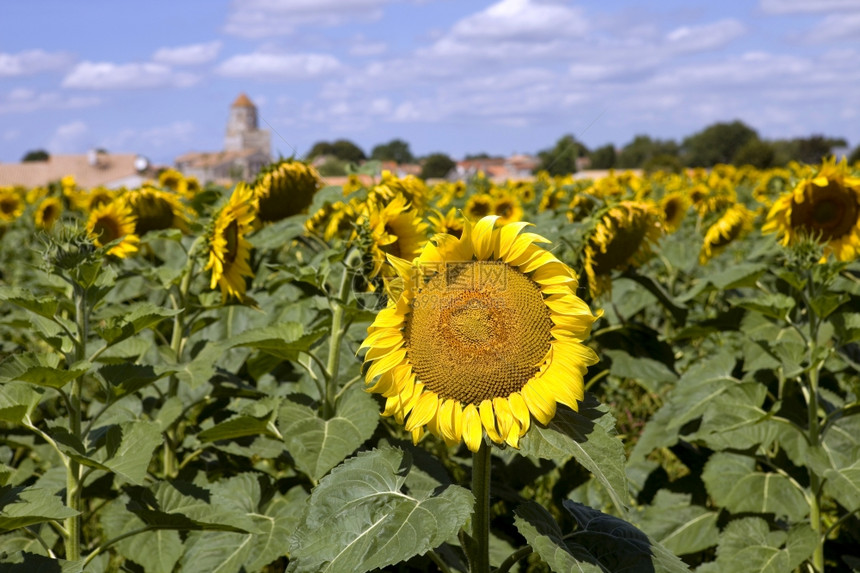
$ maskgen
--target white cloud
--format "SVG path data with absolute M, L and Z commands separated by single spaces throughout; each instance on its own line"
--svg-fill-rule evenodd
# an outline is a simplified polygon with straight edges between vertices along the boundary
M 326 54 L 316 54 L 312 53 L 298 54 L 288 54 L 253 52 L 255 53 L 237 55 L 230 58 L 219 65 L 216 71 L 223 76 L 251 78 L 263 80 L 289 80 L 308 79 L 327 75 L 340 71 L 341 65 L 336 57 Z
M 152 58 L 155 62 L 174 66 L 191 65 L 196 65 L 210 62 L 216 58 L 222 45 L 221 41 L 215 41 L 207 43 L 201 43 L 169 48 L 162 48 L 155 52 Z
M 61 70 L 71 65 L 74 59 L 70 54 L 59 52 L 52 53 L 41 50 L 30 50 L 15 54 L 5 53 L 0 53 L 0 78 L 35 74 L 47 71 Z
M 459 38 L 469 38 L 491 40 L 540 40 L 547 36 L 583 34 L 587 28 L 587 23 L 580 9 L 571 7 L 549 0 L 502 0 L 484 10 L 461 20 L 453 26 L 452 35 Z
M 68 88 L 103 90 L 108 89 L 144 89 L 168 87 L 187 87 L 196 83 L 200 77 L 193 74 L 175 71 L 167 65 L 156 63 L 136 63 L 118 64 L 107 62 L 95 62 L 85 61 L 78 64 L 63 80 L 62 86 Z
M 110 149 L 146 152 L 146 151 L 179 144 L 189 144 L 196 130 L 194 124 L 189 120 L 175 122 L 165 125 L 139 129 L 127 128 L 105 139 L 105 146 Z
M 385 42 L 368 40 L 362 37 L 357 37 L 349 49 L 349 53 L 352 55 L 361 57 L 370 56 L 377 56 L 382 54 L 387 51 L 387 46 Z
M 21 131 L 17 129 L 10 129 L 3 132 L 3 141 L 12 141 L 16 139 L 21 135 Z
M 667 44 L 673 51 L 686 52 L 712 50 L 723 46 L 744 33 L 745 27 L 741 22 L 731 19 L 726 19 L 700 26 L 685 26 L 677 28 L 666 36 Z
M 771 13 L 796 13 L 819 12 L 841 12 L 855 10 L 860 10 L 860 0 L 760 0 L 760 7 L 763 11 Z
M 87 124 L 79 120 L 58 126 L 48 144 L 48 150 L 52 153 L 77 153 L 81 152 L 88 147 L 87 143 L 89 131 Z
M 370 21 L 379 19 L 383 13 L 382 9 L 391 0 L 234 0 L 223 31 L 229 34 L 243 37 L 256 38 L 287 35 L 299 28 L 315 26 L 336 26 L 358 20 Z
M 26 88 L 16 88 L 4 96 L 0 96 L 0 114 L 9 113 L 25 113 L 49 109 L 75 109 L 95 106 L 102 103 L 102 99 L 95 96 L 74 96 L 70 97 L 56 92 L 49 92 L 39 93 L 34 90 Z
M 827 42 L 836 40 L 853 39 L 860 37 L 860 12 L 850 14 L 838 14 L 828 15 L 814 26 L 807 36 L 809 40 L 815 42 Z

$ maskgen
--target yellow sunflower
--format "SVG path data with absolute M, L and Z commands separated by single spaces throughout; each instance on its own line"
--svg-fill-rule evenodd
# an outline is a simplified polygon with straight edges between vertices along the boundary
M 456 208 L 450 208 L 444 216 L 438 211 L 436 211 L 428 217 L 433 234 L 440 233 L 450 234 L 458 238 L 461 236 L 464 228 L 465 221 L 461 214 L 459 214 Z
M 690 200 L 684 193 L 676 191 L 665 195 L 660 202 L 660 206 L 662 210 L 663 220 L 666 231 L 671 233 L 675 231 L 679 228 L 685 217 L 690 205 Z
M 150 187 L 143 187 L 125 194 L 125 198 L 136 218 L 135 232 L 139 237 L 150 231 L 174 228 L 187 232 L 188 217 L 187 210 L 177 195 Z
M 182 177 L 178 184 L 177 191 L 181 196 L 190 201 L 200 192 L 202 188 L 197 177 L 189 176 L 191 177 Z
M 209 257 L 205 270 L 212 270 L 210 288 L 214 289 L 219 286 L 225 301 L 230 295 L 242 300 L 246 291 L 245 277 L 253 277 L 253 272 L 249 265 L 251 246 L 245 236 L 252 231 L 257 209 L 256 200 L 251 189 L 241 182 L 234 190 L 228 202 L 216 215 L 208 237 Z
M 592 296 L 611 290 L 611 272 L 643 263 L 652 254 L 651 247 L 663 233 L 659 212 L 652 204 L 643 202 L 623 201 L 608 208 L 598 220 L 585 248 L 585 268 Z
M 139 238 L 135 233 L 135 218 L 130 207 L 122 199 L 113 202 L 101 205 L 92 210 L 88 218 L 86 226 L 87 232 L 98 248 L 118 239 L 123 239 L 120 243 L 111 248 L 107 254 L 121 258 L 125 258 L 138 250 Z
M 254 184 L 253 192 L 258 201 L 258 216 L 260 221 L 264 223 L 275 222 L 300 213 L 307 209 L 310 205 L 316 192 L 323 185 L 316 170 L 308 164 L 294 159 L 283 159 L 266 168 L 257 178 Z
M 493 203 L 493 214 L 499 216 L 499 224 L 505 224 L 520 221 L 523 215 L 523 210 L 519 201 L 514 195 L 506 192 L 501 192 L 495 199 Z
M 370 278 L 377 276 L 383 270 L 387 254 L 410 260 L 418 255 L 427 240 L 427 233 L 428 225 L 422 221 L 417 211 L 411 208 L 404 197 L 399 195 L 385 206 L 372 201 L 366 205 L 359 223 L 367 221 L 373 241 L 371 252 L 373 259 L 373 267 Z M 394 271 L 386 268 L 383 274 L 390 276 Z
M 386 397 L 385 416 L 393 416 L 418 441 L 426 429 L 452 446 L 464 441 L 469 450 L 477 452 L 485 436 L 495 443 L 516 446 L 535 420 L 543 425 L 551 422 L 559 402 L 576 410 L 584 395 L 583 376 L 588 366 L 598 362 L 595 352 L 583 344 L 595 319 L 586 303 L 574 294 L 577 284 L 573 271 L 538 244 L 547 241 L 535 233 L 520 233 L 529 223 L 519 222 L 497 227 L 497 216 L 488 216 L 473 225 L 467 221 L 460 239 L 439 233 L 412 262 L 390 257 L 404 288 L 377 316 L 362 347 L 369 349 L 366 354 L 368 390 Z
M 762 229 L 763 233 L 778 232 L 782 237 L 782 245 L 792 245 L 803 235 L 811 236 L 824 245 L 824 258 L 832 253 L 839 261 L 850 261 L 857 257 L 860 247 L 860 177 L 852 175 L 844 159 L 838 164 L 832 159 L 824 162 L 816 173 L 802 179 L 792 191 L 781 196 L 777 199 L 768 214 L 766 222 Z
M 167 168 L 160 173 L 158 179 L 160 187 L 174 191 L 178 191 L 180 183 L 183 179 L 182 173 L 172 168 Z
M 61 200 L 56 197 L 46 197 L 39 205 L 36 210 L 34 217 L 36 226 L 46 230 L 50 230 L 62 214 L 63 209 Z
M 19 217 L 24 211 L 25 205 L 22 197 L 18 190 L 12 187 L 0 187 L 0 221 L 9 222 L 13 221 Z
M 92 189 L 84 191 L 79 191 L 73 194 L 70 198 L 71 203 L 76 209 L 88 212 L 101 205 L 106 204 L 111 202 L 120 195 L 120 191 L 108 189 L 104 187 L 97 187 Z
M 699 261 L 703 264 L 721 252 L 732 242 L 746 235 L 752 228 L 755 217 L 754 213 L 741 204 L 736 204 L 727 210 L 706 232 Z
M 467 201 L 464 208 L 464 213 L 469 220 L 476 220 L 482 218 L 492 213 L 493 203 L 493 199 L 489 194 L 481 193 L 471 196 Z

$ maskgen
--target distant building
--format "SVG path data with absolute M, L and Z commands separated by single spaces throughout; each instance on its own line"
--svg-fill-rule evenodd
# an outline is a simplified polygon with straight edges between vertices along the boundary
M 223 151 L 209 152 L 188 152 L 174 159 L 176 168 L 187 176 L 194 176 L 203 184 L 214 181 L 230 182 L 238 180 L 250 181 L 257 176 L 261 169 L 271 161 L 271 137 L 269 131 L 259 129 L 257 108 L 243 92 L 237 98 L 230 107 L 230 114 L 228 119 Z
M 539 159 L 531 155 L 519 154 L 505 158 L 499 157 L 478 158 L 459 161 L 456 165 L 456 178 L 467 178 L 475 176 L 478 172 L 482 172 L 486 176 L 494 181 L 501 182 L 507 180 L 532 179 L 534 171 L 540 163 Z
M 101 186 L 112 189 L 123 187 L 131 188 L 138 187 L 145 181 L 156 177 L 156 171 L 145 157 L 135 154 L 112 154 L 102 151 L 92 150 L 86 154 L 78 155 L 51 155 L 47 161 L 36 161 L 8 164 L 0 164 L 0 186 L 12 186 L 17 185 L 29 188 L 46 185 L 68 175 L 72 175 L 80 188 L 90 188 Z

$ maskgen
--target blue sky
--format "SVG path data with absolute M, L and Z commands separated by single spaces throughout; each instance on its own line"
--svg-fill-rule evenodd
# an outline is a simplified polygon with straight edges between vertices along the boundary
M 407 140 L 416 154 L 444 151 L 455 157 L 482 151 L 493 153 L 533 152 L 551 146 L 561 135 L 572 133 L 589 146 L 628 143 L 637 133 L 678 140 L 714 122 L 741 119 L 767 138 L 821 135 L 845 137 L 851 146 L 860 145 L 860 0 L 670 0 L 661 2 L 530 0 L 192 0 L 180 1 L 35 0 L 0 3 L 0 162 L 17 162 L 28 149 L 45 148 L 54 153 L 82 153 L 93 147 L 140 153 L 167 165 L 181 152 L 221 150 L 229 105 L 241 91 L 249 94 L 273 133 L 273 149 L 286 155 L 306 153 L 315 141 L 345 137 L 367 150 L 396 137 Z

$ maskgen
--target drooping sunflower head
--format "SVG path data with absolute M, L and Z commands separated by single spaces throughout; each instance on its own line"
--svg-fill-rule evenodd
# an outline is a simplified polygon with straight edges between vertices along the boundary
M 433 214 L 428 215 L 428 220 L 430 223 L 432 234 L 442 233 L 452 235 L 458 238 L 462 235 L 465 224 L 465 220 L 456 208 L 451 207 L 444 216 L 440 211 L 434 211 Z
M 383 170 L 381 174 L 381 182 L 372 188 L 369 196 L 369 200 L 379 200 L 380 197 L 384 203 L 390 201 L 399 195 L 405 198 L 407 202 L 420 212 L 425 208 L 430 192 L 424 181 L 412 175 L 407 175 L 404 177 L 399 177 L 387 170 Z
M 159 185 L 160 187 L 174 191 L 178 191 L 180 183 L 184 178 L 182 173 L 172 168 L 168 168 L 159 173 Z
M 202 190 L 199 180 L 197 178 L 192 176 L 188 177 L 183 176 L 178 183 L 177 190 L 178 194 L 187 200 L 193 200 L 198 193 Z
M 256 215 L 256 200 L 252 190 L 241 182 L 234 190 L 229 200 L 217 213 L 207 234 L 209 250 L 209 257 L 205 270 L 212 270 L 210 288 L 220 287 L 224 299 L 233 296 L 240 300 L 244 298 L 246 287 L 245 277 L 254 277 L 253 272 L 249 264 L 251 246 L 245 236 L 253 230 L 253 225 Z
M 493 214 L 499 216 L 499 224 L 505 224 L 520 221 L 523 215 L 523 209 L 518 199 L 513 194 L 502 191 L 498 194 L 494 200 L 493 205 Z
M 46 197 L 38 206 L 34 215 L 35 223 L 36 227 L 47 230 L 50 230 L 62 214 L 63 209 L 61 200 L 56 197 Z
M 16 188 L 12 187 L 0 187 L 0 220 L 6 222 L 10 222 L 15 220 L 23 213 L 25 206 L 22 196 Z
M 316 192 L 322 185 L 319 175 L 312 166 L 304 162 L 292 159 L 283 159 L 269 166 L 258 175 L 253 187 L 254 194 L 258 201 L 259 212 L 258 217 L 261 222 L 266 223 L 278 221 L 303 212 L 311 203 Z
M 425 429 L 451 445 L 464 442 L 471 451 L 477 451 L 485 436 L 497 444 L 507 443 L 515 448 L 534 420 L 545 425 L 554 417 L 558 402 L 576 410 L 584 395 L 583 377 L 588 366 L 597 362 L 597 355 L 583 343 L 595 319 L 587 305 L 574 294 L 577 282 L 573 271 L 538 244 L 547 241 L 535 233 L 521 233 L 528 223 L 519 222 L 497 227 L 497 217 L 489 216 L 473 225 L 467 221 L 461 238 L 437 234 L 413 262 L 390 257 L 404 288 L 377 317 L 365 342 L 368 389 L 386 397 L 385 416 L 393 416 L 418 441 Z
M 823 244 L 825 257 L 832 253 L 840 261 L 853 260 L 860 252 L 860 177 L 851 175 L 845 159 L 838 164 L 832 159 L 823 163 L 817 172 L 800 180 L 794 190 L 779 197 L 768 214 L 767 221 L 761 230 L 765 233 L 776 232 L 782 235 L 782 245 L 793 245 L 804 235 L 809 236 Z
M 663 233 L 660 214 L 652 204 L 643 202 L 623 201 L 608 208 L 599 218 L 585 248 L 585 270 L 588 277 L 590 291 L 594 297 L 611 289 L 611 272 L 642 264 L 652 255 L 651 247 Z
M 742 204 L 736 204 L 730 208 L 712 225 L 707 230 L 700 255 L 700 262 L 703 264 L 721 252 L 731 243 L 746 235 L 753 227 L 755 214 Z
M 493 202 L 493 198 L 488 194 L 484 193 L 480 193 L 471 196 L 467 201 L 464 207 L 464 215 L 470 220 L 477 220 L 488 215 L 492 214 Z
M 393 269 L 386 265 L 386 255 L 392 255 L 399 258 L 411 259 L 418 255 L 427 240 L 427 223 L 423 222 L 419 213 L 409 205 L 403 196 L 398 196 L 385 205 L 374 202 L 367 202 L 358 224 L 367 224 L 372 240 L 370 251 L 373 263 L 370 279 L 382 272 L 384 277 L 393 275 Z
M 685 193 L 675 191 L 665 195 L 660 202 L 662 213 L 664 226 L 667 232 L 674 232 L 679 228 L 685 217 L 690 205 L 690 201 Z
M 150 187 L 143 187 L 127 193 L 124 197 L 130 207 L 136 219 L 135 228 L 135 235 L 142 236 L 148 232 L 172 228 L 177 228 L 184 231 L 188 231 L 188 212 L 177 195 Z
M 118 199 L 110 203 L 103 204 L 93 209 L 89 215 L 86 226 L 87 232 L 97 247 L 101 247 L 119 239 L 123 239 L 108 251 L 108 254 L 120 258 L 125 258 L 138 251 L 139 238 L 135 233 L 135 217 L 129 205 L 123 199 Z

